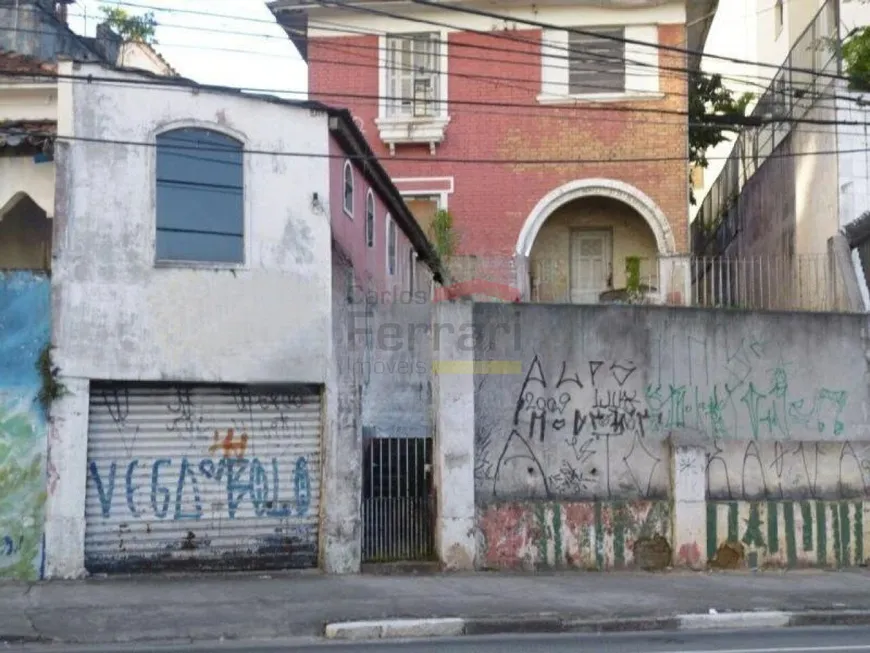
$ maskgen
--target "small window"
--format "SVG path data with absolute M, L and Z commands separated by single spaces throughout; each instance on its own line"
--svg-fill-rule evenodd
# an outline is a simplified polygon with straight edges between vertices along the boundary
M 235 139 L 218 132 L 199 128 L 181 128 L 159 134 L 156 138 L 156 260 L 219 263 L 242 263 L 244 259 L 243 144 Z
M 367 248 L 374 248 L 375 202 L 373 192 L 369 189 L 366 199 L 365 235 L 366 241 Z
M 396 259 L 397 237 L 395 224 L 391 217 L 387 214 L 386 219 L 386 232 L 387 264 L 387 272 L 389 276 L 395 275 L 396 267 Z
M 343 182 L 344 193 L 343 198 L 343 205 L 344 211 L 349 217 L 353 217 L 354 193 L 354 185 L 353 168 L 349 160 L 344 165 Z
M 569 43 L 568 80 L 569 94 L 577 95 L 622 92 L 626 91 L 626 74 L 625 29 L 621 28 L 598 28 L 594 30 L 583 29 L 583 33 L 569 32 L 568 45 Z

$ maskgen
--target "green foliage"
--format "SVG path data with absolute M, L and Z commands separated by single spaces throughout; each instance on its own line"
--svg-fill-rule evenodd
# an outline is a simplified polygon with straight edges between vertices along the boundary
M 630 256 L 625 258 L 626 284 L 626 288 L 628 292 L 634 294 L 640 292 L 640 268 L 641 262 L 640 257 L 634 256 Z
M 709 75 L 698 70 L 689 74 L 689 98 L 688 102 L 689 138 L 689 163 L 705 169 L 710 164 L 706 156 L 707 150 L 726 140 L 726 132 L 737 132 L 742 128 L 738 125 L 733 126 L 709 124 L 709 116 L 726 116 L 738 118 L 745 116 L 747 107 L 754 97 L 752 93 L 745 93 L 737 97 L 723 83 L 720 74 Z M 693 206 L 696 202 L 694 194 L 690 189 L 690 200 Z
M 843 42 L 841 46 L 841 51 L 845 72 L 849 79 L 849 86 L 851 90 L 863 92 L 870 92 L 870 27 L 864 26 L 853 31 Z
M 54 401 L 68 394 L 67 387 L 57 379 L 59 369 L 53 363 L 51 352 L 52 347 L 48 344 L 41 352 L 36 365 L 41 378 L 41 386 L 37 397 L 47 418 L 48 417 L 51 405 Z
M 36 429 L 32 416 L 22 412 L 13 412 L 0 402 L 0 533 L 9 538 L 13 551 L 11 557 L 0 557 L 0 579 L 36 580 L 38 576 L 37 562 L 40 549 L 44 520 L 45 488 L 45 471 L 44 458 L 40 451 L 45 445 L 45 435 Z
M 141 42 L 151 44 L 156 44 L 155 34 L 158 25 L 153 12 L 148 12 L 140 16 L 136 16 L 121 8 L 102 5 L 100 9 L 107 24 L 126 41 Z
M 432 240 L 439 257 L 446 260 L 453 256 L 458 246 L 458 234 L 454 231 L 452 215 L 447 210 L 441 209 L 436 212 L 430 225 L 430 237 Z

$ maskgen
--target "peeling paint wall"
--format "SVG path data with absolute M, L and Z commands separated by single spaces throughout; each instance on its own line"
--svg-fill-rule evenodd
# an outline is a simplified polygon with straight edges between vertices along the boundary
M 50 281 L 47 276 L 21 271 L 0 273 L 0 400 L 0 579 L 36 580 L 42 576 L 43 536 L 46 491 L 46 466 L 47 424 L 44 412 L 38 398 L 42 383 L 37 367 L 40 355 L 49 342 L 50 328 Z
M 729 569 L 771 567 L 845 567 L 866 565 L 868 553 L 865 544 L 870 536 L 870 505 L 864 501 L 828 501 L 816 500 L 794 501 L 772 501 L 707 502 L 707 557 L 713 567 Z
M 330 197 L 328 118 L 324 113 L 241 94 L 119 83 L 61 84 L 58 91 L 58 130 L 75 138 L 58 144 L 54 259 L 52 283 L 57 364 L 72 394 L 59 404 L 49 454 L 55 465 L 46 529 L 46 574 L 51 577 L 73 578 L 84 573 L 84 512 L 89 380 L 256 384 L 326 384 L 331 376 L 333 271 L 330 214 L 314 199 Z M 180 127 L 202 127 L 233 136 L 244 145 L 244 263 L 240 265 L 156 264 L 156 148 L 148 146 L 161 131 Z M 121 82 L 138 74 L 61 61 L 60 74 L 105 76 Z M 280 156 L 255 153 L 277 151 L 294 155 Z
M 608 502 L 523 502 L 519 501 L 479 507 L 477 516 L 479 566 L 483 568 L 509 569 L 574 568 L 589 570 L 604 570 L 629 568 L 662 569 L 670 563 L 671 552 L 668 540 L 670 528 L 670 503 L 666 501 Z

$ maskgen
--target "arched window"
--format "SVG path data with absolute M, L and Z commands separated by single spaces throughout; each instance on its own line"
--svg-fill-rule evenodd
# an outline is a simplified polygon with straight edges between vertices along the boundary
M 367 191 L 366 204 L 365 231 L 366 244 L 368 248 L 374 247 L 374 241 L 375 237 L 374 233 L 375 229 L 375 202 L 372 190 Z
M 353 218 L 354 194 L 354 185 L 353 168 L 350 161 L 345 162 L 343 176 L 343 207 L 344 211 L 349 217 Z
M 396 226 L 391 216 L 387 213 L 386 220 L 386 244 L 387 266 L 387 271 L 388 275 L 392 276 L 396 273 L 397 239 Z
M 244 206 L 243 143 L 224 134 L 203 128 L 182 128 L 160 133 L 156 138 L 156 261 L 176 261 L 234 263 L 244 263 Z

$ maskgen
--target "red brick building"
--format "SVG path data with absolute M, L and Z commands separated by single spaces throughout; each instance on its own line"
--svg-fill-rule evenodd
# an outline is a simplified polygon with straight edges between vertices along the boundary
M 687 67 L 696 63 L 680 49 L 701 50 L 717 0 L 659 1 L 587 3 L 559 0 L 486 4 L 506 20 L 403 2 L 360 0 L 330 7 L 304 0 L 278 0 L 268 5 L 309 64 L 310 97 L 349 107 L 372 146 L 420 221 L 426 224 L 439 207 L 450 211 L 458 238 L 459 274 L 518 284 L 527 298 L 590 302 L 626 286 L 626 259 L 639 258 L 642 277 L 654 290 L 663 284 L 661 257 L 688 252 Z M 547 30 L 530 27 L 523 19 L 548 24 Z M 472 2 L 454 2 L 451 7 L 477 6 Z

